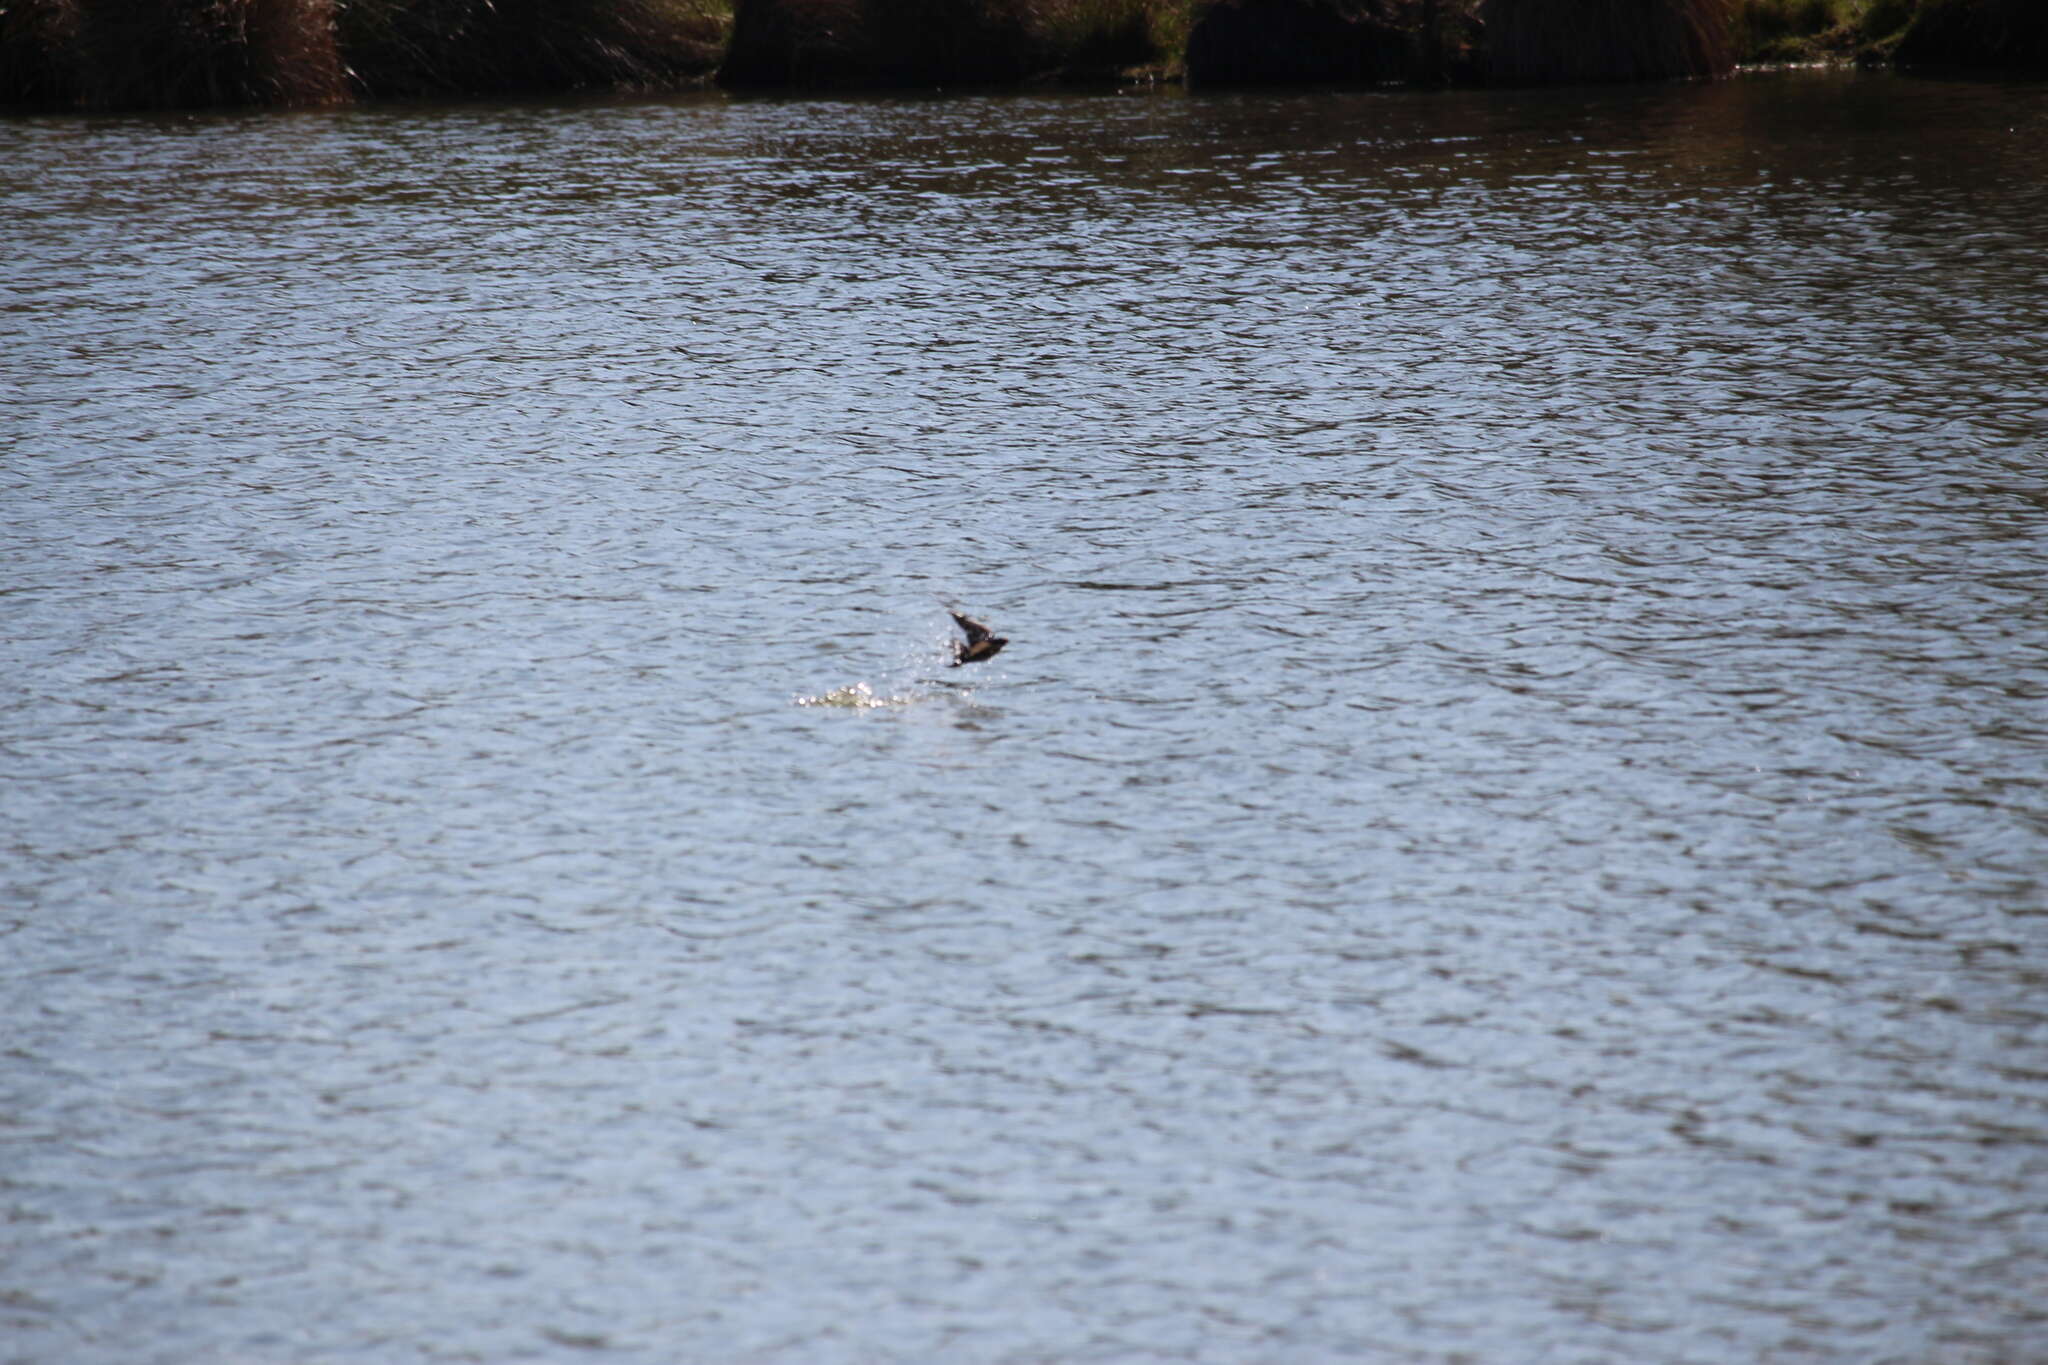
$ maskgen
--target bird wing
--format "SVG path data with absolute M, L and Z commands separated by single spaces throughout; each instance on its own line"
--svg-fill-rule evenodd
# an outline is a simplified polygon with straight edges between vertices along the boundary
M 990 628 L 985 623 L 955 611 L 949 611 L 967 637 L 967 645 L 971 647 L 990 637 L 992 633 Z

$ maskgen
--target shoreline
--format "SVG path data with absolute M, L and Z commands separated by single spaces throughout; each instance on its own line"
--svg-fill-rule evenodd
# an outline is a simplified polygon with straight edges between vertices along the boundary
M 1605 10 L 1581 0 L 960 0 L 938 24 L 917 0 L 594 0 L 568 9 L 539 0 L 468 0 L 431 6 L 405 0 L 20 0 L 0 9 L 0 112 L 12 114 L 224 108 L 311 108 L 563 93 L 664 94 L 711 88 L 829 93 L 856 90 L 1221 87 L 1506 88 L 1724 78 L 1745 71 L 1809 67 L 1884 69 L 1912 77 L 2048 77 L 2048 8 L 2029 0 L 1656 0 Z

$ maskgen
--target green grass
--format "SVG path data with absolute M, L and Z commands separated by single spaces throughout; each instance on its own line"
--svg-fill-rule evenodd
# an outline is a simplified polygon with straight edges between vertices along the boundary
M 1746 64 L 1803 63 L 1881 58 L 1887 44 L 1895 41 L 1912 17 L 1918 0 L 1741 0 L 1736 12 L 1735 31 L 1741 61 Z

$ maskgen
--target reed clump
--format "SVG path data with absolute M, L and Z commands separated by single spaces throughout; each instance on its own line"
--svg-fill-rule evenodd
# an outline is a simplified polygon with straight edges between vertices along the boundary
M 1003 83 L 1062 76 L 1102 76 L 1160 66 L 1171 36 L 1176 0 L 735 0 L 732 40 L 719 80 L 730 86 L 919 86 Z
M 728 26 L 727 10 L 711 0 L 342 0 L 339 29 L 354 80 L 363 92 L 377 97 L 591 88 L 638 90 L 668 88 L 704 78 L 722 58 Z
M 1511 84 L 1579 83 L 1713 77 L 1733 71 L 1736 55 L 1732 32 L 1732 0 L 1484 0 L 1481 13 L 1485 31 L 1485 69 L 1489 80 Z

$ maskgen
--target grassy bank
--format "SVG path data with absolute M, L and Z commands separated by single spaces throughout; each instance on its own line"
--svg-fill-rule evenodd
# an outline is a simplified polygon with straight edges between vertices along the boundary
M 170 108 L 215 105 L 326 105 L 367 98 L 575 89 L 672 90 L 718 77 L 731 86 L 933 86 L 1057 79 L 1188 80 L 1215 83 L 1538 83 L 1711 77 L 1742 63 L 1854 60 L 1918 67 L 2048 70 L 2048 0 L 0 0 L 0 105 L 22 108 Z

